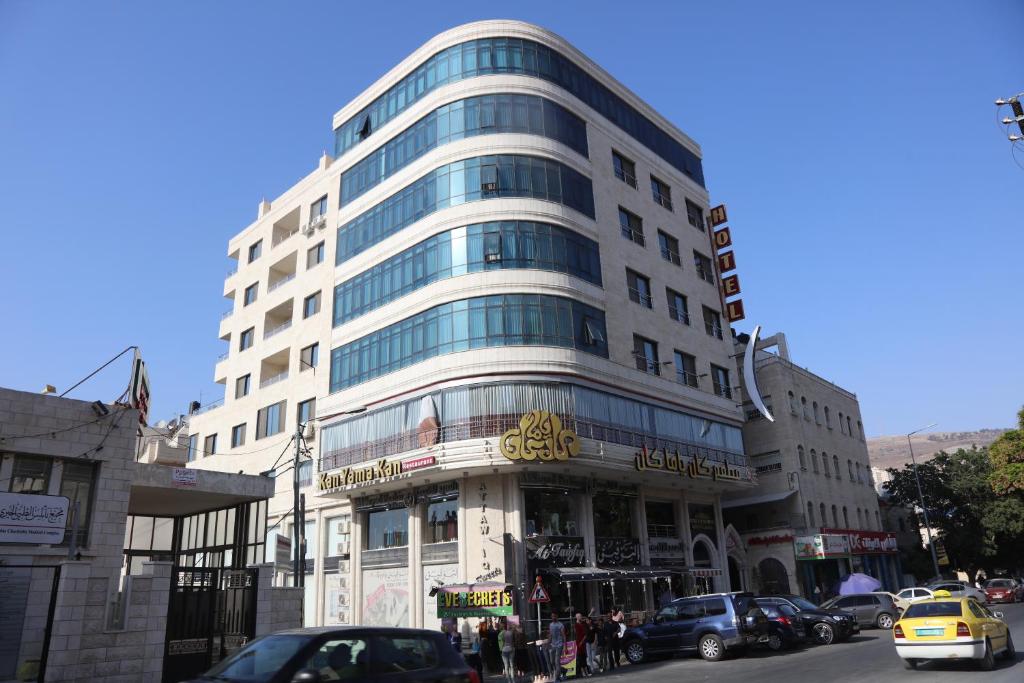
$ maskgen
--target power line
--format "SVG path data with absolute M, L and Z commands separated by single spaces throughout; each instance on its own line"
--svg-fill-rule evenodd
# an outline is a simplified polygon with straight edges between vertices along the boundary
M 123 355 L 129 351 L 134 349 L 138 349 L 138 347 L 133 345 L 128 347 L 122 351 L 105 363 L 68 389 L 59 395 L 59 397 L 63 397 L 82 384 L 97 374 Z

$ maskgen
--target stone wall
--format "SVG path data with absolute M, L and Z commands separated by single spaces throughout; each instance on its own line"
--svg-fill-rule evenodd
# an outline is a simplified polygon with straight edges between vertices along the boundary
M 273 585 L 275 572 L 273 563 L 264 563 L 254 566 L 258 569 L 257 612 L 255 634 L 258 637 L 282 630 L 302 627 L 304 588 L 278 587 Z

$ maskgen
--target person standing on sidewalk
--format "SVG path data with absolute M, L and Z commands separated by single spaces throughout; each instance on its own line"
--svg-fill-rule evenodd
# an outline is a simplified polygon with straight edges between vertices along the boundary
M 610 612 L 607 620 L 604 626 L 604 630 L 606 637 L 606 643 L 608 664 L 608 668 L 613 670 L 619 666 L 619 625 L 614 619 L 614 612 Z
M 558 614 L 553 612 L 551 622 L 549 626 L 549 658 L 552 680 L 561 680 L 561 657 L 564 647 L 566 635 L 565 627 L 558 619 Z
M 607 636 L 605 630 L 605 621 L 602 616 L 594 625 L 595 637 L 595 647 L 598 666 L 598 670 L 602 672 L 606 671 L 608 667 L 607 646 Z
M 513 634 L 506 620 L 502 630 L 498 632 L 498 647 L 501 654 L 503 665 L 503 672 L 505 677 L 506 683 L 516 683 L 516 678 L 514 660 L 514 651 Z
M 596 656 L 596 641 L 597 627 L 595 622 L 589 616 L 585 620 L 587 628 L 586 644 L 588 665 L 588 669 L 592 674 L 597 671 L 598 667 Z
M 528 670 L 530 670 L 530 664 L 526 634 L 521 626 L 517 625 L 512 627 L 513 635 L 514 657 L 514 663 L 517 677 L 525 677 Z
M 574 631 L 576 650 L 576 673 L 577 677 L 585 677 L 590 675 L 587 663 L 587 650 L 586 645 L 587 627 L 582 613 L 576 613 L 574 627 Z

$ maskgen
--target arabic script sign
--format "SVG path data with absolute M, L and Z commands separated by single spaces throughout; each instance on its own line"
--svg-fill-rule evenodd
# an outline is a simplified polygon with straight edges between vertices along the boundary
M 625 538 L 596 538 L 596 562 L 598 566 L 634 566 L 640 564 L 639 545 L 636 540 Z
M 14 493 L 0 493 L 0 543 L 35 543 L 44 544 L 59 543 L 63 541 L 68 516 L 69 502 L 68 497 Z
M 666 449 L 648 451 L 645 446 L 633 456 L 636 471 L 654 470 L 667 472 L 696 479 L 701 478 L 710 478 L 714 480 L 741 480 L 741 472 L 739 468 L 724 463 L 720 464 L 709 464 L 706 456 L 696 456 L 689 458 L 679 454 L 678 449 L 671 453 Z
M 504 433 L 500 442 L 501 453 L 510 460 L 536 460 L 547 461 L 558 460 L 565 461 L 579 453 L 580 447 L 579 437 L 570 429 L 564 428 L 558 416 L 542 410 L 534 410 L 522 416 L 518 428 L 511 429 Z
M 547 536 L 535 536 L 526 538 L 527 559 L 532 562 L 537 562 L 538 566 L 584 566 L 585 557 L 583 539 L 579 537 Z
M 794 548 L 797 559 L 821 559 L 846 556 L 850 554 L 850 545 L 848 536 L 844 534 L 819 534 L 812 536 L 799 536 L 794 539 Z

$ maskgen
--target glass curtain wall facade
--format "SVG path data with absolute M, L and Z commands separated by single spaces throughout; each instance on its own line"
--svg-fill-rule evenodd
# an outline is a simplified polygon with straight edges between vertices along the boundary
M 486 347 L 535 345 L 571 348 L 607 357 L 607 345 L 586 335 L 587 323 L 598 326 L 604 331 L 604 313 L 598 309 L 565 298 L 545 295 L 510 295 L 471 298 L 439 305 L 332 350 L 330 391 L 334 392 L 440 355 Z
M 341 206 L 345 205 L 433 149 L 451 142 L 481 135 L 512 133 L 538 135 L 563 143 L 584 157 L 588 156 L 586 127 L 583 121 L 560 105 L 542 97 L 516 94 L 499 94 L 466 98 L 447 104 L 435 110 L 393 138 L 341 175 Z
M 568 229 L 544 223 L 525 221 L 501 221 L 476 224 L 457 228 L 435 235 L 344 282 L 335 288 L 333 326 L 338 326 L 437 281 L 465 274 L 490 270 L 515 269 L 535 269 L 569 274 L 601 287 L 601 272 L 598 246 L 596 242 Z
M 532 76 L 558 85 L 592 108 L 632 137 L 703 187 L 704 181 L 701 159 L 571 60 L 550 47 L 528 40 L 514 38 L 494 37 L 467 41 L 440 51 L 335 130 L 335 157 L 339 157 L 372 135 L 374 131 L 432 91 L 449 83 L 484 75 L 502 73 Z
M 436 211 L 469 202 L 495 198 L 522 197 L 556 202 L 574 209 L 590 218 L 595 218 L 593 193 L 590 179 L 571 168 L 554 161 L 525 155 L 496 155 L 471 158 L 438 167 L 338 229 L 336 265 L 340 265 L 356 255 Z

